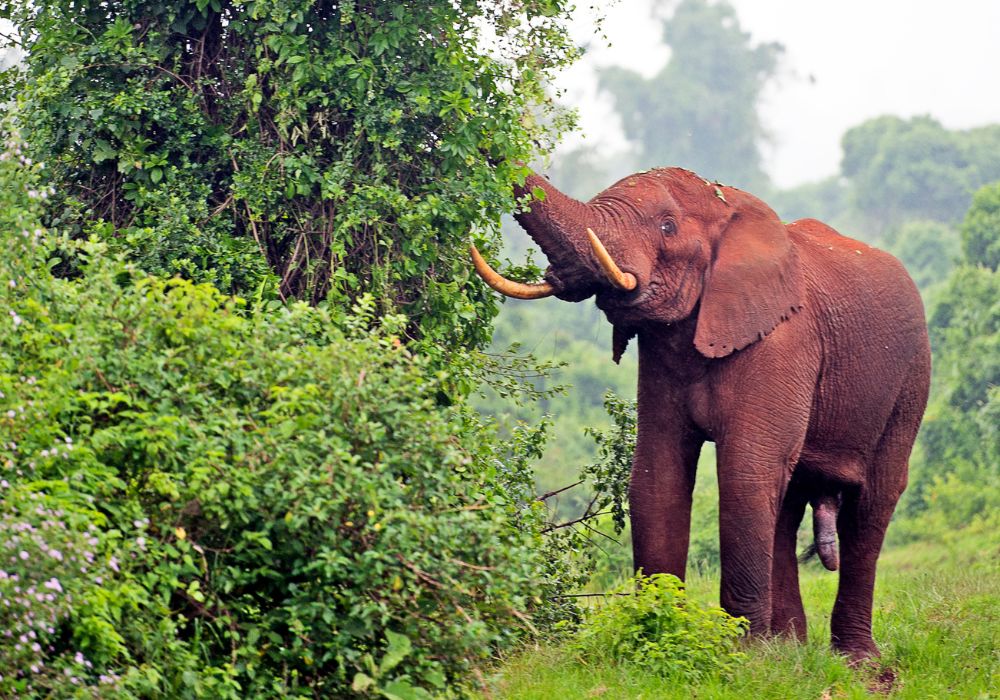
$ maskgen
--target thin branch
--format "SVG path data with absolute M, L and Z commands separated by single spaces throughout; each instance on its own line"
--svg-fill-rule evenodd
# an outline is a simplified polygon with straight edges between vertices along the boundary
M 583 480 L 579 480 L 579 481 L 564 487 L 546 493 L 541 495 L 536 498 L 537 501 L 544 501 L 551 497 L 559 494 L 575 487 L 585 482 Z
M 571 598 L 581 598 L 604 597 L 621 597 L 634 595 L 631 593 L 626 593 L 596 593 L 574 594 L 559 594 L 550 596 L 551 600 Z
M 582 523 L 587 520 L 607 514 L 609 514 L 613 511 L 608 510 L 595 513 L 588 513 L 576 519 L 555 525 L 553 525 L 543 530 L 543 534 L 567 527 Z
M 591 526 L 585 522 L 580 523 L 589 530 L 603 537 L 620 546 L 622 543 L 609 535 Z

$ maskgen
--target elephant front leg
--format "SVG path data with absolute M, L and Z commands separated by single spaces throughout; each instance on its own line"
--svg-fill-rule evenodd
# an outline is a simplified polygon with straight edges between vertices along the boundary
M 676 437 L 672 440 L 662 433 L 647 434 L 641 423 L 629 488 L 629 501 L 632 542 L 635 568 L 645 574 L 668 573 L 683 579 L 685 575 L 690 533 L 691 509 L 697 462 L 702 440 Z
M 731 615 L 748 618 L 751 634 L 766 634 L 771 631 L 772 615 L 772 594 L 776 530 L 779 508 L 788 480 L 787 458 L 758 457 L 745 453 L 733 455 L 731 450 L 720 445 L 718 469 L 719 473 L 721 581 L 720 603 Z

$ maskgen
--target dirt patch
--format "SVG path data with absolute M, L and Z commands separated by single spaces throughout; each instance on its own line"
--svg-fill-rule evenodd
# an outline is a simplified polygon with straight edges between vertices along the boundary
M 869 671 L 867 684 L 867 689 L 869 693 L 884 695 L 888 695 L 895 689 L 897 682 L 897 675 L 895 670 L 891 667 L 878 665 L 873 665 Z

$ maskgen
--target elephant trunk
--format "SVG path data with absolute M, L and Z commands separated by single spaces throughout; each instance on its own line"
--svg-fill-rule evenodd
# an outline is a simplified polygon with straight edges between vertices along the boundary
M 515 193 L 519 198 L 529 193 L 533 197 L 528 210 L 515 214 L 515 218 L 540 248 L 550 262 L 546 277 L 556 290 L 556 296 L 569 301 L 577 301 L 587 298 L 598 289 L 602 275 L 596 266 L 587 229 L 596 226 L 595 215 L 586 204 L 562 193 L 544 178 L 532 172 L 526 179 L 524 185 L 515 188 Z

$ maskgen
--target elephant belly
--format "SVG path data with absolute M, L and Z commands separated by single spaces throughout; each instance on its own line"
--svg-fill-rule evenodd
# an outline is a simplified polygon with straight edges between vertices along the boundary
M 898 338 L 890 332 L 869 331 L 862 342 L 845 343 L 840 352 L 825 354 L 814 398 L 812 411 L 800 461 L 806 468 L 828 479 L 849 484 L 860 484 L 866 477 L 866 472 L 907 383 L 925 380 L 913 375 L 915 349 L 908 347 L 900 348 Z
M 820 363 L 807 434 L 801 458 L 804 467 L 838 481 L 855 484 L 866 478 L 865 471 L 877 449 L 902 395 L 918 385 L 927 386 L 926 363 L 922 358 L 928 351 L 926 329 L 919 295 L 900 264 L 889 255 L 831 232 L 815 231 L 799 235 L 805 262 L 808 292 L 807 307 L 815 311 L 813 318 L 821 347 Z M 919 411 L 912 416 L 903 416 L 899 419 L 919 421 Z

